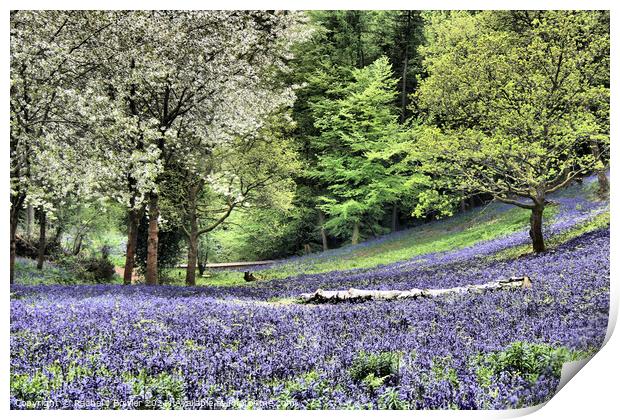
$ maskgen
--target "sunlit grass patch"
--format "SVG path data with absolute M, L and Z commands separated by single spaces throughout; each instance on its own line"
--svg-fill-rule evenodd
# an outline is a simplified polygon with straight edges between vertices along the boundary
M 264 279 L 284 278 L 301 274 L 314 274 L 338 270 L 363 269 L 410 259 L 425 254 L 448 251 L 467 247 L 525 229 L 529 223 L 530 210 L 515 207 L 507 210 L 485 213 L 485 209 L 479 209 L 450 219 L 433 222 L 412 229 L 405 235 L 396 239 L 357 249 L 338 257 L 309 259 L 302 262 L 289 262 L 261 271 L 258 275 Z M 199 284 L 213 286 L 231 286 L 248 284 L 244 281 L 242 272 L 228 271 L 218 271 L 209 274 L 209 277 L 199 279 Z M 546 219 L 550 221 L 557 212 L 556 207 L 548 207 L 545 212 Z

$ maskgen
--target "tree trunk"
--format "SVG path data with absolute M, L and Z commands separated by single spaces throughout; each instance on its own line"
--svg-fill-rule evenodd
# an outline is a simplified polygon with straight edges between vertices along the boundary
M 600 195 L 604 195 L 608 194 L 610 189 L 609 180 L 604 169 L 597 172 L 597 175 L 599 184 L 599 188 L 598 192 Z
M 201 277 L 203 276 L 206 270 L 206 267 L 204 263 L 198 263 L 198 271 Z
M 11 216 L 10 237 L 10 284 L 14 284 L 14 270 L 16 255 L 16 234 L 17 222 L 14 223 Z
M 393 205 L 392 210 L 391 232 L 396 232 L 398 229 L 398 206 L 396 202 Z
M 353 228 L 352 237 L 351 241 L 353 245 L 358 244 L 359 242 L 359 234 L 360 236 L 359 229 L 359 221 L 356 221 L 354 224 Z
M 126 257 L 123 276 L 123 285 L 131 285 L 133 273 L 134 270 L 136 250 L 138 234 L 138 227 L 141 216 L 141 210 L 135 209 L 130 210 L 128 225 L 128 234 L 126 250 Z
M 35 215 L 34 217 L 34 208 L 31 204 L 27 206 L 26 219 L 26 239 L 29 240 L 32 238 L 32 233 Z
M 323 251 L 327 251 L 328 249 L 328 244 L 326 232 L 324 226 L 325 220 L 325 216 L 322 210 L 319 209 L 318 214 L 319 220 L 320 230 L 322 241 Z
M 355 16 L 355 24 L 357 35 L 358 62 L 358 68 L 363 68 L 365 65 L 365 59 L 363 46 L 362 39 L 362 32 L 361 13 L 358 11 Z
M 197 231 L 192 231 L 188 238 L 188 259 L 186 271 L 186 277 L 185 282 L 187 286 L 196 286 L 196 272 L 197 260 L 198 242 L 198 238 Z
M 63 225 L 58 221 L 59 223 L 56 229 L 52 242 L 60 245 L 61 241 L 61 237 L 63 233 Z
M 159 215 L 158 194 L 153 192 L 150 196 L 149 201 L 149 207 L 148 214 L 149 218 L 147 246 L 147 257 L 146 276 L 145 280 L 147 285 L 158 285 L 158 221 Z
M 531 210 L 530 223 L 530 229 L 529 233 L 532 240 L 533 247 L 533 251 L 536 253 L 545 252 L 545 246 L 542 228 L 544 205 L 536 204 L 534 208 Z
M 462 199 L 460 202 L 460 208 L 461 212 L 465 212 L 467 209 L 467 203 L 466 199 Z
M 45 255 L 46 241 L 46 213 L 42 208 L 40 211 L 39 225 L 40 223 L 40 232 L 39 239 L 38 252 L 37 269 L 41 270 L 43 267 Z
M 597 171 L 597 176 L 599 185 L 599 189 L 598 191 L 599 195 L 605 195 L 609 193 L 609 181 L 606 174 L 606 168 Z M 593 156 L 599 161 L 604 164 L 598 143 L 593 140 L 590 143 Z
M 72 252 L 74 256 L 76 256 L 80 253 L 82 245 L 83 237 L 82 233 L 78 233 L 74 241 Z
M 200 246 L 199 244 L 197 248 L 198 258 L 197 264 L 198 268 L 198 271 L 201 277 L 203 276 L 206 270 L 206 265 L 208 262 L 208 245 L 206 248 L 204 253 L 200 253 Z
M 394 300 L 409 299 L 432 298 L 449 295 L 456 295 L 468 293 L 484 293 L 489 291 L 506 290 L 510 290 L 522 288 L 532 288 L 532 280 L 527 276 L 521 277 L 512 277 L 508 279 L 503 279 L 482 284 L 473 284 L 445 289 L 422 289 L 400 290 L 367 290 L 351 288 L 347 290 L 323 290 L 319 289 L 313 293 L 307 293 L 300 295 L 299 300 L 303 303 L 329 303 L 352 302 L 362 302 L 372 300 Z
M 196 270 L 198 251 L 198 244 L 199 236 L 197 207 L 197 201 L 199 186 L 197 185 L 191 185 L 187 191 L 187 200 L 188 216 L 190 227 L 187 237 L 188 241 L 188 253 L 185 282 L 187 286 L 195 286 L 196 282 Z
M 11 201 L 12 206 L 10 212 L 10 284 L 13 284 L 14 280 L 14 270 L 16 255 L 16 236 L 17 228 L 19 220 L 19 216 L 21 209 L 25 196 L 23 195 Z

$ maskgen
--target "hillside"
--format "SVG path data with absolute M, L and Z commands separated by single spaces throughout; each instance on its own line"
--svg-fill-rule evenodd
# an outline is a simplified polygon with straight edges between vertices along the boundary
M 387 264 L 386 271 L 399 263 L 406 265 L 414 260 L 437 259 L 444 261 L 471 256 L 495 258 L 499 259 L 531 253 L 530 239 L 528 233 L 530 211 L 498 202 L 492 202 L 486 206 L 475 208 L 452 217 L 427 223 L 423 225 L 366 241 L 354 246 L 346 246 L 324 252 L 280 260 L 268 265 L 252 266 L 231 270 L 219 270 L 208 273 L 208 277 L 198 280 L 199 285 L 225 286 L 245 284 L 241 272 L 246 271 L 258 272 L 262 279 L 284 278 L 292 276 L 364 269 L 380 270 Z M 545 214 L 545 235 L 552 247 L 581 233 L 601 227 L 608 223 L 609 202 L 598 198 L 595 193 L 597 184 L 595 176 L 588 176 L 580 183 L 576 183 L 552 195 L 550 199 L 555 205 L 549 206 Z

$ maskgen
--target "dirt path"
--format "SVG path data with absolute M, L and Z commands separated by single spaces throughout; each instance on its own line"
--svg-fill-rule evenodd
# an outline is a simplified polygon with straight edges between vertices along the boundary
M 261 261 L 239 262 L 218 263 L 214 263 L 206 264 L 205 268 L 209 269 L 210 268 L 233 268 L 249 266 L 265 265 L 270 264 L 276 262 L 276 260 L 265 260 Z M 184 264 L 176 266 L 179 268 L 185 268 L 188 267 Z

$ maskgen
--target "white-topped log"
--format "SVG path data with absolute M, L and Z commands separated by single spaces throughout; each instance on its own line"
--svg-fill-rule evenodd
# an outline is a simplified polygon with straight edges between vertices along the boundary
M 417 298 L 432 298 L 445 295 L 453 294 L 476 293 L 497 290 L 503 290 L 521 288 L 530 288 L 532 285 L 531 279 L 527 276 L 521 277 L 513 277 L 483 284 L 469 285 L 443 289 L 422 289 L 400 290 L 368 290 L 351 288 L 347 290 L 340 290 L 332 291 L 319 289 L 312 293 L 307 293 L 300 295 L 300 300 L 305 303 L 322 303 L 357 302 L 373 300 L 391 300 Z

